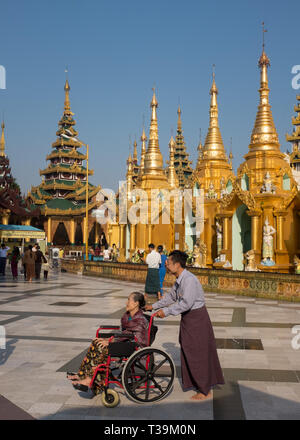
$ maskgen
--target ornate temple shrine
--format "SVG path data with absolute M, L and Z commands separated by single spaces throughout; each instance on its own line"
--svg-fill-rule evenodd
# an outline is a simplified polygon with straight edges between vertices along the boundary
M 27 199 L 33 206 L 40 208 L 41 214 L 39 219 L 40 225 L 46 231 L 48 244 L 85 244 L 87 239 L 85 235 L 86 190 L 87 168 L 83 165 L 88 156 L 80 151 L 82 144 L 77 138 L 78 133 L 75 128 L 75 121 L 71 110 L 69 97 L 70 87 L 67 79 L 64 88 L 65 92 L 64 113 L 58 124 L 57 139 L 52 145 L 52 151 L 46 158 L 49 162 L 47 168 L 39 171 L 43 182 L 38 186 L 32 187 Z M 92 210 L 97 207 L 96 196 L 101 186 L 95 186 L 88 182 L 88 203 L 89 217 L 88 224 L 89 242 L 98 243 L 100 226 L 91 214 Z M 93 171 L 89 170 L 87 175 L 92 175 Z

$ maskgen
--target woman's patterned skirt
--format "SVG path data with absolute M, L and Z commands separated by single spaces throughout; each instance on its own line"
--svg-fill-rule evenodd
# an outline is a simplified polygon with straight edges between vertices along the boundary
M 93 341 L 89 348 L 87 353 L 81 364 L 78 374 L 81 381 L 87 377 L 93 378 L 94 374 L 95 368 L 100 364 L 106 363 L 108 355 L 108 348 L 106 347 L 102 348 L 98 347 L 94 341 Z M 92 386 L 92 390 L 96 396 L 103 391 L 103 385 L 102 383 L 105 378 L 105 371 L 99 371 L 95 378 Z

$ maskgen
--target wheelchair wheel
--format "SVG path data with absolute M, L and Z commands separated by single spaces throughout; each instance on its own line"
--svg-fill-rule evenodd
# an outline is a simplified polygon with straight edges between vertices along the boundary
M 110 389 L 108 389 L 107 392 L 107 398 L 104 390 L 101 396 L 102 404 L 103 402 L 104 406 L 112 408 L 117 406 L 119 404 L 120 400 L 119 394 L 114 390 Z
M 127 361 L 122 372 L 122 384 L 127 395 L 135 401 L 144 403 L 157 401 L 165 397 L 172 387 L 175 375 L 175 368 L 173 360 L 168 354 L 161 350 L 149 347 L 147 347 L 134 352 Z

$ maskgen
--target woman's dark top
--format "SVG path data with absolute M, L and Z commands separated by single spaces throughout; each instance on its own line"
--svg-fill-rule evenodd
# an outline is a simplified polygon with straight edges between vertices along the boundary
M 127 333 L 132 333 L 136 337 L 138 345 L 141 347 L 145 347 L 148 346 L 148 322 L 141 310 L 139 310 L 132 318 L 129 312 L 126 312 L 121 319 L 121 324 L 122 332 Z

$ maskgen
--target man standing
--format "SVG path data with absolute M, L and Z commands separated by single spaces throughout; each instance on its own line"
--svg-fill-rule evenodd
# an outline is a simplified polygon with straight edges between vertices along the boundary
M 155 251 L 155 247 L 152 243 L 148 245 L 149 249 L 149 253 L 146 258 L 146 263 L 148 267 L 146 282 L 145 287 L 145 298 L 147 301 L 147 294 L 153 294 L 157 295 L 158 299 L 160 299 L 160 287 L 159 270 L 159 266 L 161 262 L 161 257 L 159 253 Z
M 196 389 L 196 394 L 192 396 L 192 400 L 204 400 L 212 396 L 211 390 L 213 386 L 220 384 L 224 384 L 224 379 L 218 357 L 213 329 L 205 304 L 203 288 L 197 278 L 190 272 L 185 269 L 186 265 L 187 255 L 179 250 L 176 250 L 170 253 L 166 263 L 167 270 L 172 274 L 176 276 L 176 281 L 170 292 L 166 294 L 162 299 L 152 305 L 146 306 L 146 310 L 158 310 L 157 317 L 164 318 L 170 315 L 177 315 L 181 314 L 181 318 L 179 340 L 181 348 L 181 369 L 183 388 L 192 388 Z
M 40 275 L 41 271 L 42 263 L 46 261 L 42 251 L 40 250 L 40 246 L 38 245 L 36 246 L 35 261 L 35 275 L 36 279 L 40 279 Z
M 11 248 L 7 247 L 3 242 L 0 249 L 0 275 L 1 273 L 4 277 L 5 275 L 5 271 L 7 258 L 7 254 L 10 249 Z

